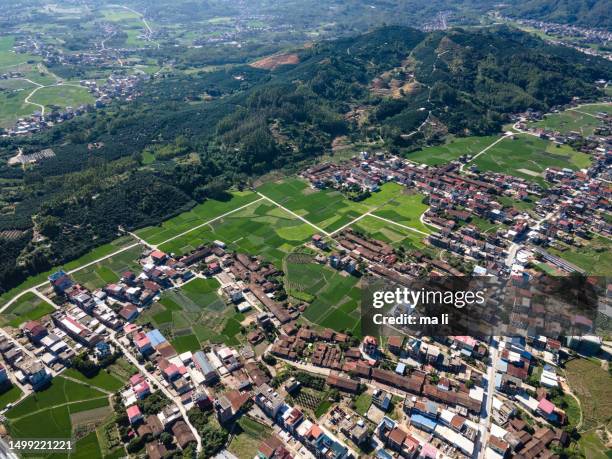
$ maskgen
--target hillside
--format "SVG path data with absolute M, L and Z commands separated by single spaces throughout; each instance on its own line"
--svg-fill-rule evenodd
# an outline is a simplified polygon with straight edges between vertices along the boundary
M 556 23 L 570 24 L 585 27 L 592 27 L 604 29 L 608 29 L 612 28 L 612 16 L 610 13 L 610 2 L 607 0 L 527 0 L 516 2 L 504 10 L 505 13 L 515 17 L 538 20 Z
M 290 65 L 273 66 L 274 70 L 241 65 L 208 72 L 169 74 L 141 87 L 142 96 L 129 104 L 118 103 L 30 137 L 0 139 L 0 177 L 15 189 L 0 218 L 0 231 L 19 229 L 19 236 L 0 240 L 4 256 L 0 264 L 0 290 L 12 287 L 29 274 L 40 272 L 114 238 L 119 226 L 130 229 L 153 224 L 210 197 L 220 197 L 230 185 L 246 185 L 254 177 L 274 169 L 293 170 L 331 150 L 332 141 L 342 135 L 354 141 L 382 140 L 392 152 L 437 141 L 448 132 L 460 135 L 498 133 L 508 114 L 531 107 L 543 110 L 577 96 L 587 100 L 598 96 L 592 82 L 599 78 L 612 79 L 612 63 L 560 47 L 553 47 L 527 34 L 508 28 L 469 30 L 457 29 L 429 34 L 405 27 L 385 27 L 356 37 L 318 43 L 310 47 L 294 50 Z M 20 146 L 26 153 L 52 147 L 56 157 L 24 170 L 7 166 L 6 161 Z

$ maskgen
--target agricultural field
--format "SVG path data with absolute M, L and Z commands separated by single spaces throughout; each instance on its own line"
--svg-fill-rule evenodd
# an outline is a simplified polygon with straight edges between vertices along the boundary
M 596 430 L 593 430 L 581 433 L 581 437 L 578 441 L 578 449 L 579 451 L 585 459 L 610 459 L 610 449 L 603 443 L 601 438 Z
M 76 108 L 82 105 L 91 104 L 95 101 L 94 97 L 88 92 L 87 88 L 75 85 L 60 84 L 41 88 L 34 93 L 30 99 L 33 102 L 45 106 L 48 110 L 59 109 L 63 109 L 67 107 L 71 107 Z
M 391 200 L 376 210 L 373 214 L 390 220 L 396 223 L 410 227 L 425 233 L 431 233 L 431 229 L 426 225 L 420 221 L 421 215 L 427 210 L 428 206 L 423 203 L 425 196 L 418 193 L 407 193 L 403 186 Z
M 608 372 L 602 368 L 600 362 L 594 359 L 579 358 L 567 362 L 565 369 L 567 381 L 573 393 L 579 398 L 582 411 L 582 420 L 581 431 L 586 431 L 603 426 L 608 425 L 611 420 L 610 413 L 612 413 L 612 386 L 610 383 L 610 376 Z
M 584 246 L 580 247 L 575 247 L 567 246 L 567 250 L 561 250 L 557 248 L 552 248 L 548 249 L 550 253 L 562 258 L 594 275 L 608 275 L 612 270 L 612 243 L 606 238 L 600 236 L 596 236 L 591 240 L 586 242 Z
M 529 127 L 542 128 L 549 130 L 556 131 L 566 134 L 572 131 L 578 132 L 585 137 L 593 134 L 594 129 L 601 125 L 600 120 L 586 112 L 581 113 L 582 109 L 568 110 L 558 113 L 546 114 L 543 119 L 537 122 L 529 123 Z
M 89 378 L 73 368 L 69 368 L 62 373 L 63 376 L 79 380 L 86 384 L 111 392 L 115 392 L 124 386 L 124 382 L 123 382 L 111 374 L 106 372 L 105 370 L 101 370 L 97 375 Z
M 11 36 L 2 36 L 0 39 L 0 73 L 3 73 L 7 71 L 13 70 L 13 68 L 21 64 L 32 62 L 40 61 L 40 57 L 26 54 L 17 54 L 12 49 L 15 42 L 15 37 Z
M 261 442 L 273 433 L 270 428 L 253 420 L 247 416 L 243 416 L 237 423 L 235 428 L 237 431 L 233 437 L 231 442 L 228 448 L 229 452 L 239 458 L 252 456 L 254 451 L 257 451 Z
M 279 266 L 284 256 L 309 239 L 316 232 L 311 226 L 301 221 L 268 201 L 262 200 L 239 211 L 226 216 L 163 245 L 158 248 L 169 253 L 183 254 L 203 244 L 217 240 L 221 240 L 227 245 L 229 250 L 234 250 L 254 255 L 260 255 L 266 260 Z
M 22 292 L 39 284 L 46 282 L 48 276 L 59 269 L 63 269 L 67 271 L 80 268 L 80 267 L 93 261 L 123 249 L 136 242 L 131 236 L 123 236 L 107 244 L 98 247 L 79 258 L 40 274 L 30 277 L 20 285 L 0 295 L 0 307 L 17 295 Z
M 370 215 L 351 225 L 351 228 L 365 235 L 388 243 L 396 247 L 402 247 L 407 250 L 422 250 L 426 247 L 423 241 L 425 237 L 424 235 L 376 218 Z
M 306 293 L 311 301 L 303 316 L 307 320 L 322 327 L 327 327 L 339 331 L 349 330 L 356 336 L 360 335 L 360 305 L 361 291 L 357 286 L 358 279 L 343 272 L 312 262 L 312 258 L 304 254 L 293 254 L 286 259 L 285 268 L 286 275 L 285 286 L 289 292 L 296 291 Z
M 542 174 L 547 167 L 570 168 L 576 170 L 589 167 L 591 161 L 590 156 L 574 150 L 570 147 L 565 145 L 557 147 L 551 142 L 528 135 L 516 135 L 514 139 L 506 138 L 494 146 L 474 161 L 478 168 L 483 171 L 490 171 L 503 173 L 523 178 L 530 181 L 536 182 L 546 187 Z
M 401 185 L 389 183 L 382 186 L 380 191 L 374 193 L 368 198 L 359 202 L 350 201 L 340 192 L 333 190 L 316 190 L 303 180 L 294 178 L 273 182 L 269 182 L 258 188 L 259 192 L 324 230 L 331 232 L 340 228 L 365 213 L 385 204 L 400 193 Z
M 497 140 L 498 136 L 492 136 L 474 137 L 463 137 L 453 138 L 444 144 L 425 148 L 419 151 L 411 152 L 404 155 L 406 159 L 419 163 L 435 166 L 446 164 L 464 155 L 468 154 L 473 156 L 481 151 Z
M 7 325 L 17 328 L 23 323 L 30 320 L 36 320 L 56 310 L 49 304 L 30 291 L 21 297 L 0 315 L 0 324 Z
M 37 108 L 37 107 L 24 101 L 28 95 L 36 86 L 26 81 L 20 80 L 5 80 L 0 82 L 0 128 L 6 128 L 12 126 L 18 118 L 32 114 Z
M 108 406 L 108 395 L 85 384 L 80 383 L 58 376 L 52 380 L 51 385 L 45 390 L 32 394 L 6 413 L 9 423 L 9 430 L 14 438 L 71 438 L 73 427 L 71 417 L 78 413 L 81 418 L 86 411 Z M 45 419 L 44 424 L 39 421 Z
M 600 112 L 604 112 L 608 114 L 612 114 L 612 104 L 608 103 L 609 104 L 591 104 L 578 107 L 576 108 L 582 112 L 589 113 L 595 115 Z
M 227 305 L 216 293 L 220 285 L 216 279 L 206 279 L 196 278 L 179 289 L 164 292 L 159 302 L 154 304 L 139 318 L 140 322 L 152 321 L 168 339 L 175 348 L 177 352 L 194 351 L 201 349 L 203 343 L 214 342 L 235 345 L 240 343 L 238 335 L 245 316 L 235 312 L 234 308 Z
M 159 225 L 149 227 L 136 231 L 137 235 L 151 244 L 159 244 L 167 240 L 219 216 L 225 213 L 239 208 L 259 198 L 255 193 L 246 191 L 242 192 L 236 191 L 231 193 L 231 197 L 225 201 L 212 200 L 208 200 L 201 204 L 196 206 L 191 210 L 165 221 Z
M 0 406 L 5 407 L 9 403 L 13 403 L 21 397 L 23 393 L 19 387 L 12 385 L 6 390 L 0 394 Z
M 90 290 L 94 290 L 105 286 L 110 283 L 117 282 L 120 278 L 123 272 L 130 270 L 138 272 L 142 269 L 137 260 L 142 254 L 143 248 L 139 245 L 110 257 L 76 272 L 72 276 L 76 282 L 80 283 Z

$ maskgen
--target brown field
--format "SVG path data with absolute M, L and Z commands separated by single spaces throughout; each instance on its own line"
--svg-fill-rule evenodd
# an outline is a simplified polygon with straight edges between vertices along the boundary
M 250 64 L 251 68 L 252 67 L 269 70 L 274 70 L 282 65 L 295 65 L 299 63 L 299 59 L 298 54 L 292 53 L 290 54 L 282 54 L 265 57 Z

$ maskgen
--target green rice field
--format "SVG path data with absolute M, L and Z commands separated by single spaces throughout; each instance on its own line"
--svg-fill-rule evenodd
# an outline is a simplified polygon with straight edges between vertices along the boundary
M 55 310 L 52 306 L 31 292 L 29 292 L 21 297 L 0 315 L 0 323 L 4 325 L 9 325 L 16 328 L 26 321 L 39 319 Z
M 489 136 L 479 137 L 474 136 L 470 137 L 463 137 L 453 138 L 444 144 L 425 148 L 419 151 L 411 152 L 404 155 L 408 160 L 433 166 L 443 165 L 455 160 L 464 155 L 468 154 L 473 156 L 481 151 L 497 140 L 498 136 Z

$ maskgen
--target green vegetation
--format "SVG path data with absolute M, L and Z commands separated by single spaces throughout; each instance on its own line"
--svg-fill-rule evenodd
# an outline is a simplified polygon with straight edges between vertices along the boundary
M 422 250 L 426 247 L 423 241 L 425 235 L 407 229 L 389 222 L 381 220 L 372 216 L 367 216 L 351 226 L 353 229 L 373 238 L 389 243 L 395 247 L 402 247 L 407 250 Z
M 410 194 L 406 192 L 405 188 L 401 188 L 391 201 L 376 210 L 373 214 L 387 219 L 393 222 L 410 227 L 425 233 L 430 233 L 431 229 L 420 221 L 421 215 L 426 211 L 428 206 L 423 203 L 425 196 L 418 193 Z
M 606 447 L 596 430 L 590 430 L 590 431 L 581 433 L 578 445 L 580 452 L 584 455 L 585 459 L 610 459 L 610 449 Z
M 101 392 L 86 385 L 59 376 L 53 379 L 49 387 L 44 390 L 33 394 L 29 396 L 16 406 L 10 409 L 6 414 L 9 421 L 9 429 L 13 438 L 70 438 L 72 434 L 71 414 L 80 412 L 108 405 L 108 396 Z M 39 422 L 41 418 L 46 419 L 44 423 Z
M 610 385 L 610 377 L 609 372 L 601 368 L 600 361 L 581 358 L 577 358 L 566 363 L 565 370 L 568 383 L 573 393 L 578 397 L 582 411 L 582 421 L 581 430 L 586 431 L 608 424 L 611 420 L 610 414 L 612 411 L 612 385 Z
M 234 436 L 229 446 L 228 450 L 237 457 L 250 457 L 253 453 L 253 451 L 257 451 L 260 444 L 263 440 L 272 435 L 272 430 L 268 427 L 246 416 L 242 416 L 234 427 Z
M 480 170 L 486 170 L 508 174 L 536 182 L 543 186 L 545 182 L 541 175 L 547 167 L 570 168 L 574 170 L 587 167 L 590 163 L 590 157 L 584 153 L 578 152 L 567 146 L 556 146 L 552 143 L 529 135 L 516 135 L 514 139 L 504 139 L 475 160 L 474 162 Z
M 24 54 L 17 54 L 12 49 L 15 42 L 15 37 L 8 35 L 0 37 L 0 71 L 3 73 L 11 69 L 11 68 L 27 62 L 39 61 L 40 57 Z
M 69 368 L 63 372 L 63 376 L 78 380 L 100 389 L 112 392 L 115 392 L 123 387 L 124 383 L 111 374 L 103 370 L 99 372 L 93 377 L 87 377 L 75 369 Z
M 284 211 L 273 204 L 266 201 L 260 201 L 241 210 L 160 246 L 162 250 L 172 253 L 181 254 L 189 251 L 203 244 L 218 240 L 224 241 L 229 249 L 253 255 L 260 255 L 265 259 L 278 265 L 286 254 L 309 239 L 315 231 L 311 226 L 297 219 L 292 215 Z
M 600 236 L 596 236 L 588 241 L 583 241 L 581 247 L 563 245 L 559 243 L 560 248 L 552 248 L 548 249 L 550 253 L 560 257 L 594 275 L 606 275 L 612 272 L 612 253 L 610 249 L 612 244 L 609 239 Z
M 84 265 L 122 249 L 135 242 L 131 237 L 127 236 L 116 239 L 112 242 L 98 247 L 92 250 L 78 258 L 68 262 L 60 266 L 55 267 L 39 274 L 29 277 L 17 287 L 10 290 L 0 296 L 0 305 L 4 304 L 20 293 L 39 284 L 46 282 L 48 276 L 59 269 L 63 269 L 68 271 L 82 267 Z
M 70 455 L 70 458 L 79 459 L 92 459 L 102 457 L 102 453 L 95 430 L 84 437 L 80 439 L 76 442 L 75 448 L 75 452 Z
M 234 6 L 195 9 L 181 1 L 174 10 L 156 0 L 145 10 L 154 28 L 164 23 L 160 46 L 149 46 L 123 62 L 125 72 L 136 71 L 132 66 L 160 66 L 172 62 L 172 71 L 139 86 L 140 97 L 129 103 L 117 103 L 31 136 L 1 139 L 0 178 L 13 180 L 15 185 L 1 190 L 0 230 L 20 231 L 15 239 L 0 239 L 0 284 L 5 291 L 34 275 L 78 257 L 116 237 L 119 226 L 132 231 L 181 214 L 209 198 L 221 199 L 229 188 L 249 186 L 254 178 L 274 170 L 294 171 L 319 156 L 332 152 L 332 141 L 343 135 L 356 144 L 378 143 L 393 152 L 422 147 L 448 132 L 454 135 L 490 135 L 499 132 L 508 115 L 531 107 L 542 111 L 577 97 L 588 102 L 601 94 L 592 81 L 612 78 L 612 63 L 565 48 L 550 46 L 537 38 L 506 27 L 459 28 L 427 33 L 399 26 L 380 28 L 359 36 L 322 41 L 315 46 L 295 50 L 295 65 L 284 65 L 275 70 L 244 65 L 296 42 L 302 43 L 314 24 L 320 24 L 313 36 L 329 38 L 333 33 L 369 30 L 371 25 L 383 23 L 385 18 L 422 17 L 431 7 L 385 6 L 373 13 L 366 5 L 320 9 L 311 0 L 278 5 L 265 23 L 296 18 L 299 39 L 291 32 L 274 33 L 267 27 L 244 31 L 250 37 L 239 47 L 205 43 L 207 38 L 235 31 L 239 10 Z M 99 22 L 104 16 L 97 9 L 77 8 L 78 13 L 49 12 L 49 23 L 29 21 L 36 16 L 9 4 L 9 16 L 15 18 L 15 28 L 39 33 L 65 53 L 86 52 L 100 46 Z M 305 212 L 305 217 L 326 230 L 334 230 L 375 206 L 385 190 L 358 204 L 330 191 L 312 200 L 299 189 L 286 191 L 275 190 L 289 208 Z M 105 46 L 137 45 L 144 25 L 141 17 L 124 17 L 125 11 L 105 8 L 119 30 Z M 389 72 L 408 82 L 411 74 L 425 90 L 397 94 L 397 99 L 382 97 L 371 90 L 371 81 Z M 81 88 L 66 85 L 40 89 L 33 98 L 45 104 L 78 104 L 84 96 Z M 20 147 L 29 152 L 51 147 L 57 156 L 25 170 L 8 167 L 5 160 Z M 50 70 L 68 82 L 88 77 L 101 79 L 116 69 L 85 65 L 54 65 Z M 273 260 L 290 251 L 293 233 L 301 242 L 311 229 L 292 227 L 276 242 L 289 244 L 266 255 Z M 558 163 L 570 162 L 581 168 L 584 159 L 571 152 L 547 152 Z M 347 122 L 353 108 L 364 111 L 364 124 Z M 44 229 L 45 240 L 34 240 L 33 214 Z M 506 164 L 492 166 L 511 170 L 518 160 L 509 156 Z M 176 251 L 193 246 L 190 240 L 169 247 Z M 216 17 L 233 18 L 228 24 L 207 22 Z M 407 137 L 424 123 L 428 113 L 432 115 L 421 130 Z M 259 243 L 249 240 L 246 244 L 257 250 Z M 274 194 L 273 184 L 261 188 Z M 262 6 L 262 18 L 271 9 Z M 172 158 L 157 154 L 169 150 Z M 87 146 L 94 143 L 100 146 L 93 151 Z M 156 161 L 144 154 L 152 150 Z M 150 235 L 166 230 L 158 227 Z M 66 14 L 67 20 L 53 21 Z
M 457 159 L 461 156 L 468 154 L 473 156 L 487 147 L 498 138 L 495 136 L 486 136 L 482 137 L 458 137 L 450 139 L 445 144 L 424 148 L 421 150 L 404 154 L 408 160 L 433 166 L 445 164 Z
M 309 293 L 314 299 L 305 312 L 303 317 L 310 321 L 323 327 L 328 327 L 341 332 L 348 330 L 355 335 L 360 335 L 359 319 L 360 315 L 359 304 L 361 292 L 357 286 L 358 280 L 344 272 L 336 271 L 326 266 L 310 262 L 301 255 L 291 255 L 286 262 L 286 277 L 285 286 L 291 291 L 299 291 Z
M 137 246 L 112 256 L 76 272 L 71 276 L 78 282 L 92 291 L 105 286 L 110 283 L 117 282 L 120 278 L 123 272 L 130 270 L 138 272 L 141 268 L 137 261 L 142 254 L 142 246 Z
M 351 221 L 367 212 L 382 206 L 393 199 L 403 190 L 402 186 L 395 183 L 384 184 L 379 192 L 374 192 L 368 197 L 362 201 L 357 202 L 347 199 L 342 193 L 332 190 L 316 190 L 303 180 L 294 178 L 273 182 L 269 182 L 259 187 L 258 191 L 282 206 L 299 215 L 311 223 L 327 231 L 333 231 L 342 227 Z
M 9 325 L 13 327 L 18 327 L 24 322 L 31 320 L 36 320 L 56 310 L 50 304 L 31 292 L 28 292 L 22 296 L 0 315 L 0 323 Z
M 11 403 L 12 403 L 19 399 L 23 394 L 21 390 L 16 385 L 12 385 L 4 390 L 4 392 L 0 393 L 0 406 L 4 407 Z
M 601 121 L 595 117 L 584 113 L 579 113 L 583 110 L 579 108 L 575 110 L 567 110 L 563 112 L 545 115 L 544 119 L 530 124 L 533 127 L 538 127 L 567 134 L 572 131 L 580 133 L 584 138 L 593 134 L 594 129 L 601 125 Z
M 609 4 L 604 0 L 528 0 L 528 1 L 512 3 L 504 6 L 504 12 L 513 16 L 529 19 L 535 19 L 548 22 L 559 23 L 565 23 L 578 26 L 608 29 L 612 26 L 612 21 L 609 14 Z
M 225 213 L 239 208 L 257 199 L 257 195 L 251 192 L 243 192 L 233 191 L 225 201 L 213 200 L 208 200 L 201 204 L 196 206 L 191 210 L 166 221 L 157 226 L 148 227 L 135 232 L 138 236 L 144 239 L 151 244 L 158 244 L 164 241 L 204 223 L 209 220 L 216 218 Z
M 332 406 L 333 404 L 334 403 L 328 400 L 322 400 L 319 404 L 314 411 L 314 416 L 318 419 L 326 414 Z
M 216 293 L 220 285 L 217 280 L 213 278 L 207 279 L 195 278 L 178 289 L 164 292 L 159 303 L 155 303 L 139 317 L 138 321 L 142 323 L 150 321 L 161 330 L 178 352 L 193 351 L 200 349 L 203 343 L 224 343 L 237 346 L 240 342 L 239 334 L 244 315 L 235 312 L 233 308 L 227 305 Z
M 75 86 L 65 84 L 53 86 L 45 87 L 38 89 L 30 100 L 45 107 L 50 110 L 55 109 L 64 109 L 68 107 L 76 108 L 82 105 L 90 104 L 94 102 L 94 98 L 85 87 Z
M 366 414 L 372 402 L 372 395 L 366 392 L 361 393 L 355 400 L 355 411 L 362 415 Z

